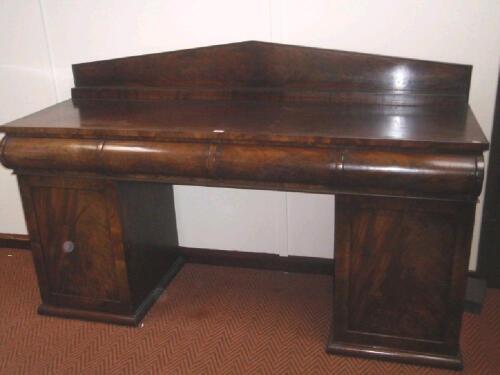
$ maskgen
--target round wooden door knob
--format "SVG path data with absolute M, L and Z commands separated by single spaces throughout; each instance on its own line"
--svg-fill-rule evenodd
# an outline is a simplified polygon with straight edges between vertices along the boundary
M 70 253 L 74 251 L 75 247 L 75 246 L 74 242 L 70 241 L 66 241 L 62 244 L 62 248 L 65 253 Z

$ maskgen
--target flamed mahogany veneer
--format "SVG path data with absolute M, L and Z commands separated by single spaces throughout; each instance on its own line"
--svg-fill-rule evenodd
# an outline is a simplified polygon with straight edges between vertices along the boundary
M 71 99 L 2 126 L 1 163 L 17 173 L 43 302 L 38 311 L 43 314 L 136 325 L 182 265 L 177 236 L 172 184 L 235 187 L 336 194 L 334 314 L 327 351 L 459 369 L 462 365 L 458 341 L 464 301 L 464 290 L 476 201 L 483 182 L 483 153 L 489 145 L 468 105 L 471 66 L 257 42 L 238 43 L 73 65 L 75 85 Z

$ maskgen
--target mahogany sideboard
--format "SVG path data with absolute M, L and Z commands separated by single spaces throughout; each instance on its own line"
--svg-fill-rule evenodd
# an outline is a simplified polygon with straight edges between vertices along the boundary
M 335 194 L 335 265 L 332 326 L 327 352 L 371 357 L 459 369 L 462 365 L 459 344 L 465 285 L 476 202 L 483 182 L 483 153 L 489 145 L 468 105 L 471 66 L 259 42 L 237 43 L 73 65 L 75 85 L 71 99 L 2 126 L 1 164 L 14 170 L 18 178 L 42 300 L 40 314 L 136 325 L 183 263 L 178 244 L 172 184 L 215 186 Z

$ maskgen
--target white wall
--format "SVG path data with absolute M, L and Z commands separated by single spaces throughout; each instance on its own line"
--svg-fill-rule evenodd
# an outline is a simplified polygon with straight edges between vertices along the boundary
M 69 98 L 72 85 L 71 64 L 80 62 L 252 39 L 468 64 L 474 65 L 470 102 L 486 135 L 490 137 L 500 53 L 500 1 L 440 0 L 287 1 L 283 0 L 215 1 L 96 0 L 76 1 L 46 0 L 0 0 L 0 122 L 5 122 L 53 103 Z M 175 190 L 180 240 L 183 245 L 213 248 L 331 257 L 333 248 L 334 202 L 332 197 L 307 194 L 176 186 Z M 5 170 L 0 170 L 0 232 L 22 233 L 26 231 L 14 178 Z M 470 267 L 475 269 L 479 226 L 476 226 Z
M 0 124 L 4 123 L 48 106 L 56 102 L 55 87 L 50 65 L 49 58 L 39 4 L 37 0 L 26 1 L 22 3 L 14 0 L 0 0 Z M 26 228 L 16 180 L 7 170 L 0 166 L 0 233 L 26 233 Z

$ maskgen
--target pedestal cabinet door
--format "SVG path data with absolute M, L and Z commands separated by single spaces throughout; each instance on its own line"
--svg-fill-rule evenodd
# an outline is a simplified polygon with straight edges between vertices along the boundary
M 113 213 L 108 210 L 108 200 L 105 186 L 77 186 L 69 184 L 47 186 L 43 184 L 29 183 L 29 189 L 33 210 L 32 217 L 36 222 L 36 240 L 41 249 L 41 257 L 50 295 L 51 303 L 56 304 L 63 298 L 65 306 L 69 303 L 81 307 L 90 307 L 110 305 L 123 301 L 119 286 L 122 275 L 118 272 L 120 250 L 116 251 L 112 235 Z
M 468 202 L 388 197 L 366 197 L 345 195 L 336 197 L 336 245 L 335 300 L 333 332 L 330 348 L 333 352 L 356 354 L 370 356 L 377 352 L 381 357 L 456 368 L 460 368 L 459 337 L 463 306 L 465 279 L 474 213 L 474 202 Z

